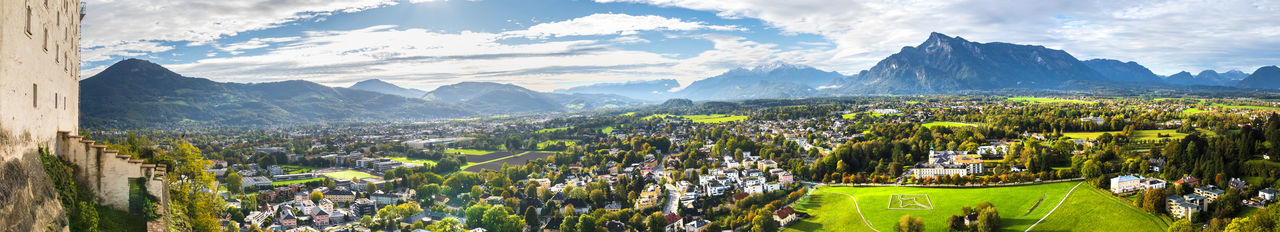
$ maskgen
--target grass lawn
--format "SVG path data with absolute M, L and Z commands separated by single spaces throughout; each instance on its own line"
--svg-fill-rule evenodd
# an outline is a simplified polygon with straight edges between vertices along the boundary
M 1136 130 L 1134 136 L 1133 140 L 1149 140 L 1172 139 L 1180 139 L 1188 135 L 1184 133 L 1179 133 L 1174 129 L 1166 129 L 1164 130 Z M 1111 133 L 1113 136 L 1121 132 L 1119 131 L 1108 131 L 1106 132 L 1073 132 L 1063 133 L 1063 137 L 1090 139 L 1095 139 L 1103 133 Z M 1214 132 L 1204 129 L 1197 129 L 1202 134 L 1210 136 L 1216 135 Z M 1170 135 L 1167 137 L 1159 137 L 1158 134 L 1163 134 Z
M 541 142 L 537 144 L 537 146 L 539 150 L 543 150 L 546 146 L 555 144 L 559 143 L 563 143 L 567 146 L 573 146 L 577 144 L 578 140 L 557 139 L 555 140 L 550 140 Z
M 1207 112 L 1212 112 L 1210 111 L 1203 110 L 1196 108 L 1189 108 L 1181 111 L 1181 113 L 1190 115 L 1191 114 L 1195 114 Z
M 283 181 L 274 181 L 272 182 L 272 186 L 284 186 L 294 184 L 301 184 L 315 181 L 319 181 L 325 178 L 323 177 L 314 177 L 316 178 L 304 179 L 295 180 Z
M 655 114 L 646 117 L 643 119 L 664 118 L 671 116 L 675 116 L 687 119 L 695 123 L 722 123 L 727 122 L 742 121 L 747 119 L 747 116 L 735 115 L 719 114 L 697 115 L 681 115 L 659 114 Z
M 1106 191 L 1085 185 L 1078 187 L 1062 206 L 1032 230 L 1039 231 L 1150 231 L 1154 232 L 1165 231 L 1172 222 L 1168 217 L 1152 215 L 1120 199 L 1113 197 Z M 1002 210 L 1001 215 L 1005 215 Z
M 1215 103 L 1210 106 L 1215 107 L 1231 109 L 1239 109 L 1260 110 L 1280 110 L 1280 107 L 1257 106 L 1245 105 L 1228 105 L 1219 103 Z
M 958 127 L 977 126 L 977 124 L 966 123 L 958 122 L 928 122 L 930 123 L 926 123 L 922 124 L 922 126 L 931 128 L 934 127 L 938 126 L 947 127 Z
M 453 154 L 461 153 L 467 155 L 485 155 L 494 152 L 494 151 L 481 150 L 473 149 L 447 149 L 443 152 Z
M 363 172 L 352 170 L 348 170 L 344 171 L 323 173 L 322 175 L 330 177 L 334 179 L 350 180 L 351 179 L 362 179 L 364 178 L 377 177 L 373 175 Z
M 852 119 L 856 118 L 856 116 L 860 113 L 852 113 L 848 114 L 843 114 L 842 117 L 844 119 Z
M 1068 99 L 1046 98 L 1036 97 L 1011 97 L 1006 100 L 1018 102 L 1043 103 L 1072 103 L 1091 104 L 1098 103 L 1095 101 L 1076 100 Z
M 797 222 L 783 231 L 871 231 L 863 222 L 863 218 L 859 216 L 859 211 L 877 231 L 892 231 L 892 227 L 903 214 L 922 218 L 928 231 L 945 231 L 947 218 L 954 214 L 959 214 L 962 206 L 972 206 L 985 201 L 991 202 L 1000 212 L 1002 226 L 1009 231 L 1022 231 L 1041 218 L 1060 202 L 1069 190 L 1079 182 L 1057 183 L 1007 187 L 975 188 L 932 188 L 910 187 L 823 187 L 818 189 L 806 200 L 795 205 L 796 210 L 814 215 L 814 217 Z M 895 194 L 920 194 L 928 196 L 932 209 L 890 209 L 891 196 Z M 850 196 L 856 197 L 856 209 Z M 1080 189 L 1089 188 L 1082 185 Z
M 389 158 L 393 160 L 402 162 L 407 163 L 414 163 L 422 165 L 426 165 L 430 164 L 432 165 L 437 164 L 435 160 L 424 159 L 420 158 L 398 157 L 391 157 L 389 156 L 384 158 Z
M 548 133 L 552 132 L 563 131 L 569 129 L 569 127 L 559 127 L 555 128 L 552 128 L 542 129 L 535 132 L 536 133 Z
M 611 134 L 616 128 L 612 126 L 607 126 L 609 127 L 603 127 L 605 128 L 601 129 L 601 132 L 606 135 Z

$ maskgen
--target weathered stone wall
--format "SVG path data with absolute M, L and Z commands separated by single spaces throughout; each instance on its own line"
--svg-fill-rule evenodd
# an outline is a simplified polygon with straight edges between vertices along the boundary
M 0 64 L 0 231 L 45 231 L 51 229 L 65 231 L 67 222 L 55 191 L 40 161 L 38 149 L 42 147 L 54 149 L 58 131 L 74 131 L 78 129 L 79 32 L 80 28 L 79 1 L 59 0 L 2 0 L 0 4 Z
M 165 199 L 166 195 L 164 194 L 165 184 L 164 174 L 166 167 L 162 164 L 144 164 L 142 160 L 133 159 L 130 155 L 122 155 L 101 145 L 96 145 L 95 141 L 83 140 L 80 136 L 67 132 L 60 132 L 60 136 L 56 146 L 58 155 L 75 163 L 79 171 L 76 175 L 77 183 L 86 186 L 96 194 L 96 202 L 121 210 L 128 211 L 130 180 L 143 178 L 149 194 L 160 199 Z

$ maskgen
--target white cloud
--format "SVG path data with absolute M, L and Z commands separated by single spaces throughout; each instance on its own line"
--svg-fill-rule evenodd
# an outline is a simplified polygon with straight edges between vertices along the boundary
M 986 42 L 997 41 L 1040 45 L 1068 51 L 1080 58 L 1112 58 L 1137 61 L 1159 73 L 1170 74 L 1179 70 L 1196 70 L 1210 68 L 1251 70 L 1259 66 L 1280 63 L 1280 27 L 1280 9 L 1274 1 L 1229 0 L 1221 1 L 1179 0 L 1155 1 L 1020 1 L 986 0 L 949 1 L 913 0 L 851 1 L 834 4 L 830 1 L 812 0 L 773 1 L 765 0 L 595 0 L 599 2 L 629 2 L 712 11 L 725 18 L 756 18 L 787 33 L 808 33 L 821 35 L 836 46 L 825 60 L 813 60 L 811 65 L 848 73 L 868 68 L 880 59 L 897 51 L 903 46 L 914 46 L 925 40 L 929 32 L 939 32 L 972 40 Z
M 670 18 L 653 15 L 634 16 L 625 14 L 603 13 L 598 13 L 578 18 L 564 21 L 536 24 L 525 30 L 505 32 L 506 35 L 534 38 L 542 38 L 591 35 L 632 35 L 642 31 L 682 31 L 705 30 L 740 30 L 737 26 L 709 25 L 703 22 L 691 22 L 676 18 Z
M 122 42 L 91 48 L 82 49 L 81 54 L 81 60 L 89 62 L 109 60 L 114 56 L 139 56 L 172 50 L 173 46 L 162 45 L 161 43 L 149 41 L 120 41 Z
M 550 90 L 588 82 L 617 82 L 646 79 L 675 78 L 686 83 L 744 65 L 766 63 L 775 59 L 776 45 L 755 43 L 740 37 L 720 35 L 701 35 L 697 37 L 714 42 L 716 48 L 685 59 L 677 59 L 651 52 L 622 50 L 610 47 L 605 41 L 589 40 L 545 41 L 532 43 L 506 44 L 498 42 L 506 38 L 506 34 L 463 31 L 454 33 L 437 32 L 421 29 L 401 29 L 395 26 L 376 26 L 346 31 L 311 31 L 301 38 L 280 42 L 267 48 L 264 54 L 203 59 L 192 63 L 168 65 L 174 71 L 189 76 L 204 77 L 220 81 L 245 82 L 262 82 L 303 79 L 334 86 L 345 86 L 360 80 L 375 78 L 395 81 L 406 86 L 427 89 L 463 81 L 488 81 L 517 84 L 539 90 Z
M 621 44 L 631 44 L 648 43 L 652 41 L 635 36 L 622 36 L 610 40 L 610 42 Z
M 277 27 L 289 22 L 326 15 L 336 12 L 352 12 L 394 4 L 393 0 L 244 0 L 222 1 L 188 0 L 88 0 L 86 5 L 88 12 L 82 23 L 82 36 L 81 45 L 86 52 L 97 51 L 102 54 L 134 56 L 142 52 L 153 52 L 155 46 L 150 50 L 120 50 L 134 47 L 149 45 L 155 41 L 187 41 L 194 45 L 204 44 L 225 36 L 235 35 L 242 32 Z M 99 61 L 111 58 L 93 57 L 84 61 Z

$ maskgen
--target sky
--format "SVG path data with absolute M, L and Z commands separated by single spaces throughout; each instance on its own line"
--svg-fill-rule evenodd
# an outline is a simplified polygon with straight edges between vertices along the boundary
M 257 83 L 290 80 L 306 80 L 341 88 L 365 79 L 379 79 L 406 87 L 430 90 L 440 86 L 466 81 L 510 83 L 541 91 L 598 83 L 675 79 L 684 85 L 734 69 L 777 63 L 805 65 L 849 75 L 866 69 L 905 46 L 917 46 L 933 31 L 978 42 L 1003 42 L 1038 45 L 1065 50 L 1080 60 L 1102 58 L 1139 62 L 1161 76 L 1185 70 L 1194 73 L 1207 69 L 1252 71 L 1262 66 L 1280 64 L 1280 0 L 1172 0 L 1168 1 L 1080 0 L 1068 1 L 812 0 L 562 0 L 218 0 L 86 0 L 87 15 L 82 22 L 82 78 L 90 77 L 121 59 L 136 58 L 153 61 L 185 76 L 206 78 L 223 82 Z

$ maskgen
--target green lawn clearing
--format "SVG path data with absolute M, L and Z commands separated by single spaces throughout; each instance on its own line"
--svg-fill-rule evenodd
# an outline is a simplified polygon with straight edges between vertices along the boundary
M 537 144 L 538 149 L 541 150 L 545 149 L 547 146 L 559 143 L 562 143 L 567 146 L 573 146 L 577 144 L 578 140 L 577 140 L 556 139 L 558 140 L 550 140 L 541 142 Z
M 1085 184 L 1075 190 L 1067 201 L 1042 222 L 1031 230 L 1036 231 L 1147 231 L 1154 232 L 1165 231 L 1172 222 L 1168 217 L 1155 215 L 1146 212 L 1120 199 L 1111 196 L 1109 192 L 1089 186 Z M 1026 228 L 1017 230 L 1022 232 Z M 1001 217 L 1005 213 L 1001 211 Z
M 733 122 L 746 120 L 749 117 L 738 115 L 717 114 L 697 115 L 682 115 L 660 114 L 655 114 L 645 117 L 644 119 L 664 118 L 673 116 L 687 119 L 695 123 L 716 123 Z
M 1181 113 L 1189 115 L 1194 114 L 1202 113 L 1207 112 L 1212 112 L 1196 108 L 1188 108 L 1183 110 L 1182 109 Z
M 548 133 L 560 131 L 564 131 L 569 129 L 571 127 L 559 127 L 555 128 L 552 128 L 542 129 L 535 132 L 536 133 Z
M 400 157 L 393 156 L 389 156 L 384 158 L 389 158 L 393 160 L 402 162 L 407 163 L 413 163 L 421 165 L 428 165 L 428 164 L 432 165 L 437 164 L 435 160 L 424 159 L 420 158 Z
M 484 150 L 470 149 L 446 149 L 444 152 L 446 153 L 455 154 L 459 153 L 467 155 L 484 155 L 495 152 L 493 151 Z
M 1149 140 L 1172 139 L 1179 139 L 1184 138 L 1187 134 L 1178 132 L 1174 129 L 1166 129 L 1164 130 L 1138 130 L 1134 132 L 1133 140 Z M 1113 136 L 1120 133 L 1120 131 L 1108 131 L 1106 132 L 1073 132 L 1063 133 L 1063 136 L 1076 139 L 1095 139 L 1104 133 L 1111 133 Z M 1210 136 L 1217 135 L 1213 132 L 1205 129 L 1197 129 L 1201 134 Z M 1168 136 L 1166 137 L 1159 137 L 1160 133 Z
M 872 231 L 863 221 L 864 217 L 877 231 L 893 231 L 892 227 L 903 214 L 922 218 L 928 231 L 945 231 L 947 218 L 954 214 L 959 214 L 962 206 L 973 206 L 984 201 L 992 203 L 998 210 L 1004 230 L 1013 231 L 1023 231 L 1045 215 L 1066 196 L 1067 192 L 1079 182 L 1058 183 L 1005 187 L 975 188 L 872 187 L 823 187 L 815 190 L 809 198 L 796 204 L 794 209 L 813 215 L 788 227 L 783 231 Z M 1082 189 L 1090 186 L 1081 186 Z
M 316 178 L 302 179 L 297 180 L 281 181 L 274 181 L 272 182 L 272 186 L 284 186 L 294 184 L 302 184 L 315 181 L 319 181 L 325 178 L 323 177 L 314 177 Z
M 1230 109 L 1237 109 L 1260 110 L 1280 110 L 1280 107 L 1259 106 L 1245 105 L 1230 105 L 1218 103 L 1215 103 L 1210 106 L 1214 107 Z
M 1090 101 L 1069 99 L 1049 98 L 1035 97 L 1011 97 L 1006 100 L 1018 102 L 1041 103 L 1070 103 L 1089 104 L 1093 104 L 1098 102 L 1094 101 Z
M 922 124 L 922 126 L 931 128 L 939 126 L 946 127 L 962 127 L 977 126 L 978 124 L 967 123 L 959 122 L 928 122 L 930 123 L 926 123 Z
M 607 126 L 609 127 L 605 127 L 600 130 L 601 132 L 602 133 L 606 135 L 611 134 L 616 128 L 612 126 Z
M 322 175 L 327 176 L 334 179 L 348 180 L 353 179 L 360 179 L 374 177 L 378 177 L 371 174 L 363 172 L 352 170 L 343 171 L 323 173 Z

